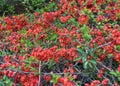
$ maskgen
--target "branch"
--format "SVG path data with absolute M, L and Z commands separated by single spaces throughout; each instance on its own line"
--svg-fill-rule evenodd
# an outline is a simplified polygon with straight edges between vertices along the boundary
M 41 78 L 41 60 L 39 63 L 39 75 L 38 86 L 40 86 Z
M 96 48 L 100 48 L 106 46 L 110 44 L 110 42 L 108 43 L 106 43 L 99 46 Z
M 104 65 L 100 62 L 98 62 L 100 65 L 110 71 L 112 71 L 112 70 Z

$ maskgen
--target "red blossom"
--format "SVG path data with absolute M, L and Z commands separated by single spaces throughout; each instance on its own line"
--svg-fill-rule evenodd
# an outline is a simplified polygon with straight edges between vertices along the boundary
M 88 16 L 86 15 L 81 15 L 78 17 L 78 21 L 82 26 L 82 24 L 86 24 L 88 21 Z

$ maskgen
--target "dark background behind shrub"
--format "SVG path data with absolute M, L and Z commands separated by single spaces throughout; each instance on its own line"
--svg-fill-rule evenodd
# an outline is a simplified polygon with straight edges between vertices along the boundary
M 19 14 L 28 12 L 33 13 L 36 9 L 40 8 L 39 9 L 43 7 L 48 4 L 50 0 L 0 0 L 0 16 L 6 15 Z

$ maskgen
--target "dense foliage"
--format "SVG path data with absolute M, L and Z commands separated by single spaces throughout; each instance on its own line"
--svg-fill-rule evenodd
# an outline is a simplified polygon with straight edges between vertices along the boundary
M 120 0 L 60 0 L 56 1 L 52 0 L 47 3 L 43 0 L 44 4 L 42 4 L 42 0 L 37 0 L 41 5 L 37 4 L 36 2 L 31 2 L 34 6 L 30 8 L 37 11 L 32 14 L 23 14 L 7 17 L 9 16 L 2 17 L 0 21 L 0 86 L 119 86 L 120 84 Z M 25 2 L 30 1 L 28 0 L 24 0 Z M 40 6 L 42 7 L 36 7 Z
M 55 0 L 53 1 L 55 2 L 50 2 L 50 0 L 0 0 L 0 14 L 1 16 L 8 15 L 10 16 L 14 14 L 30 13 L 32 13 L 36 11 L 42 11 L 40 12 L 46 11 L 50 11 L 52 7 L 53 8 L 54 8 L 56 3 L 58 2 Z

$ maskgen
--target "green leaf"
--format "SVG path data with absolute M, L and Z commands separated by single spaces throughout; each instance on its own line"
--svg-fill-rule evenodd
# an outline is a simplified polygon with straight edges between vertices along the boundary
M 77 61 L 81 59 L 80 55 L 79 57 L 75 58 L 74 61 Z
M 120 45 L 117 45 L 113 47 L 117 50 L 120 50 Z
M 17 70 L 20 71 L 18 70 L 22 70 L 21 69 L 20 65 Z
M 84 69 L 87 69 L 88 62 L 85 62 L 83 65 Z
M 84 65 L 86 62 L 86 57 L 82 57 L 82 61 Z
M 21 34 L 25 35 L 26 33 L 26 29 L 24 27 L 21 31 Z
M 22 43 L 26 42 L 25 41 L 25 40 L 21 38 L 20 41 Z
M 108 54 L 108 58 L 111 58 L 113 55 L 114 54 Z
M 34 71 L 38 70 L 36 68 L 32 67 L 30 67 L 30 70 Z
M 118 77 L 118 81 L 120 81 L 120 77 Z
M 25 67 L 26 68 L 31 64 L 25 64 L 24 68 Z
M 80 28 L 81 32 L 86 33 L 88 33 L 88 29 L 86 25 L 85 24 Z
M 3 79 L 3 81 L 7 79 L 7 76 L 3 76 L 2 81 Z
M 120 18 L 120 13 L 118 13 L 117 16 L 117 18 Z
M 50 82 L 55 83 L 57 83 L 57 81 L 60 76 L 58 75 L 52 74 L 52 80 L 51 78 Z
M 68 21 L 68 23 L 70 23 L 74 26 L 78 27 L 79 25 L 77 21 L 76 22 L 75 18 L 70 18 Z
M 81 54 L 85 53 L 82 49 L 78 48 L 77 47 L 77 51 Z
M 88 64 L 92 69 L 93 67 L 92 63 L 88 63 Z
M 14 67 L 16 66 L 10 66 L 7 68 L 12 69 L 16 68 Z
M 0 81 L 0 86 L 5 86 L 5 84 L 4 83 Z
M 96 64 L 96 60 L 90 60 L 89 62 L 95 65 Z
M 89 33 L 85 33 L 81 36 L 86 40 L 88 40 L 92 38 L 91 35 L 87 34 Z
M 112 71 L 109 73 L 115 76 L 117 76 L 117 72 L 113 71 Z
M 5 31 L 8 33 L 6 34 L 10 34 L 10 30 Z
M 8 86 L 12 86 L 12 82 L 7 76 L 3 76 L 2 81 L 2 82 Z
M 67 75 L 67 77 L 71 82 L 73 79 L 73 77 L 69 75 Z
M 38 8 L 34 11 L 39 12 L 40 12 L 40 9 Z
M 116 3 L 118 0 L 112 0 Z
M 33 61 L 34 59 L 33 55 L 32 57 L 31 55 L 29 58 L 29 61 Z
M 1 50 L 0 51 L 0 56 L 2 56 L 6 55 L 6 52 Z
M 53 59 L 50 59 L 48 65 L 49 63 L 48 67 L 50 70 L 51 67 L 55 65 L 55 63 Z

